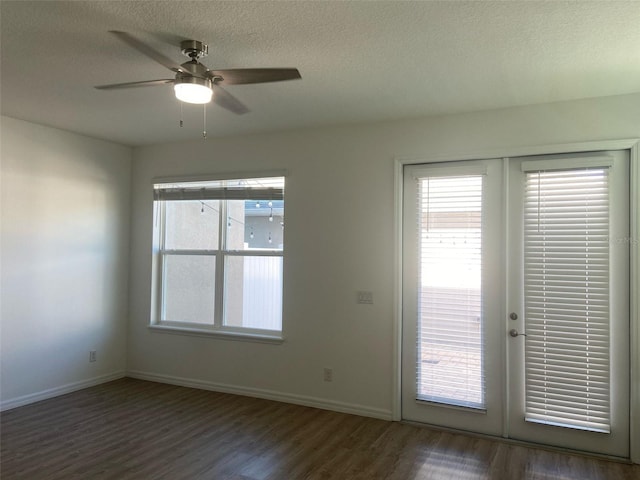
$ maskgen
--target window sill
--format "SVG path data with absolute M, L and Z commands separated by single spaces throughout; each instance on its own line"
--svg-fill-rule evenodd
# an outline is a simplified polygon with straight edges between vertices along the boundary
M 217 329 L 157 324 L 148 325 L 149 330 L 153 332 L 192 336 L 211 337 L 229 340 L 276 344 L 280 344 L 284 342 L 284 338 L 280 335 L 276 333 L 270 334 L 251 332 L 246 332 L 230 331 Z

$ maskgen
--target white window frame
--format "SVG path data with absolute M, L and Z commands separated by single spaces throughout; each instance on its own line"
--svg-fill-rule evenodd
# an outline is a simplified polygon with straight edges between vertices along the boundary
M 150 330 L 158 332 L 186 335 L 207 336 L 235 340 L 243 340 L 267 343 L 283 343 L 283 325 L 280 330 L 271 330 L 224 325 L 224 309 L 225 259 L 232 257 L 281 257 L 284 265 L 284 247 L 280 249 L 240 250 L 227 250 L 226 245 L 227 227 L 226 229 L 227 207 L 226 200 L 220 200 L 220 209 L 218 225 L 218 244 L 216 250 L 196 249 L 164 249 L 166 210 L 166 201 L 159 201 L 153 197 L 152 284 Z M 169 255 L 199 255 L 215 257 L 215 302 L 213 323 L 206 324 L 163 320 L 163 284 L 164 258 Z M 153 185 L 163 185 L 222 181 L 227 180 L 245 180 L 279 177 L 284 177 L 286 182 L 287 171 L 270 171 L 206 176 L 157 178 L 153 179 Z

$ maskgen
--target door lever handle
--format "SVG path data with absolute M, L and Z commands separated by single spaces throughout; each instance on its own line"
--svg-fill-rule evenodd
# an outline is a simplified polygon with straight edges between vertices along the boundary
M 509 332 L 509 334 L 511 337 L 524 336 L 526 337 L 528 335 L 521 333 L 520 333 L 515 329 L 511 329 Z

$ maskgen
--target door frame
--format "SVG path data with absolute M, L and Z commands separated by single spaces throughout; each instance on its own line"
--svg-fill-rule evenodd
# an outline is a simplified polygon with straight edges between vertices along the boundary
M 509 147 L 495 150 L 443 155 L 407 157 L 395 157 L 394 162 L 394 280 L 393 357 L 392 399 L 392 420 L 399 422 L 402 418 L 401 404 L 402 328 L 402 217 L 404 167 L 408 165 L 497 158 L 503 158 L 585 152 L 605 150 L 628 150 L 630 162 L 630 273 L 630 292 L 640 292 L 640 137 L 630 139 L 610 140 L 539 146 Z M 630 461 L 640 464 L 640 297 L 631 295 L 630 307 Z M 506 203 L 501 214 L 506 218 Z M 507 427 L 506 417 L 503 422 L 503 429 Z M 506 270 L 502 279 L 506 283 Z M 506 316 L 506 305 L 502 305 L 504 312 Z M 506 389 L 503 396 L 508 400 Z M 506 161 L 503 167 L 507 170 Z

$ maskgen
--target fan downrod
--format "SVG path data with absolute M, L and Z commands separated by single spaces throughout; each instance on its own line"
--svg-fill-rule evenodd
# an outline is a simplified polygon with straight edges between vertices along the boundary
M 185 40 L 180 43 L 181 53 L 189 57 L 194 60 L 204 57 L 208 55 L 208 45 L 202 42 L 195 40 Z

